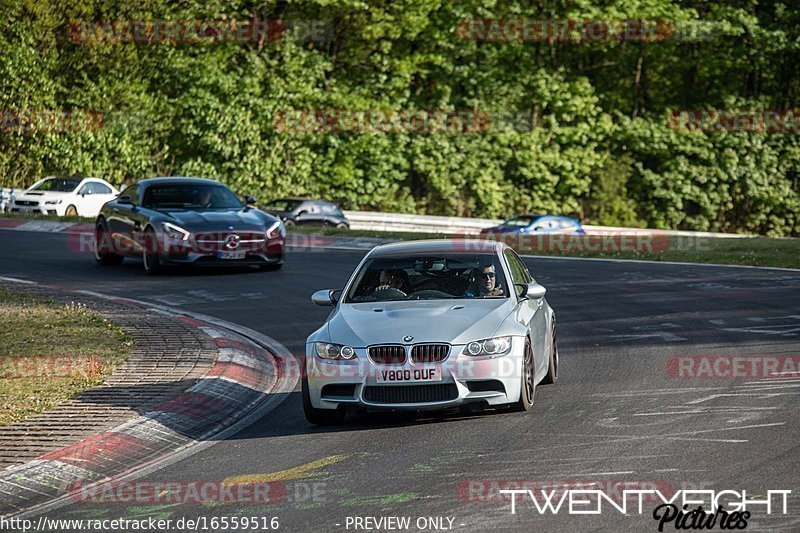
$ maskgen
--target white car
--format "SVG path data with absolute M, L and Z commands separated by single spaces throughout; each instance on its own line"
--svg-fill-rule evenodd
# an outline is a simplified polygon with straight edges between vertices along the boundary
M 312 296 L 313 303 L 335 307 L 323 326 L 308 337 L 302 385 L 303 405 L 306 419 L 315 424 L 337 424 L 343 420 L 345 408 L 404 410 L 434 410 L 454 407 L 509 406 L 524 412 L 531 408 L 537 384 L 557 381 L 558 353 L 554 312 L 545 299 L 546 289 L 535 281 L 522 261 L 511 248 L 502 243 L 463 239 L 393 243 L 376 247 L 361 261 L 342 291 L 322 290 Z
M 55 177 L 51 176 L 37 182 L 29 188 L 15 195 L 10 205 L 9 211 L 19 213 L 29 212 L 46 215 L 96 217 L 102 205 L 116 197 L 120 191 L 104 180 L 90 177 Z

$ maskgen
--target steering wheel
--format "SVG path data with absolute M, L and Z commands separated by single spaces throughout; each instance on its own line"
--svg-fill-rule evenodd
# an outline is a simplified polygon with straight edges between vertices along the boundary
M 376 290 L 371 293 L 371 295 L 379 299 L 393 299 L 406 298 L 408 295 L 404 292 L 396 288 L 391 287 L 383 289 Z

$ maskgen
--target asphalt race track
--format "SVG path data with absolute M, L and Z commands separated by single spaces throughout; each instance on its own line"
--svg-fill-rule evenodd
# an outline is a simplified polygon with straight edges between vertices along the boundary
M 657 531 L 650 502 L 642 513 L 623 515 L 608 507 L 599 515 L 542 514 L 520 498 L 513 516 L 508 501 L 490 490 L 510 481 L 603 488 L 629 486 L 747 490 L 748 494 L 764 496 L 767 490 L 790 489 L 789 515 L 754 510 L 746 531 L 800 531 L 800 418 L 800 382 L 791 375 L 701 379 L 671 375 L 668 362 L 675 356 L 800 355 L 800 271 L 646 263 L 528 258 L 527 263 L 537 280 L 548 288 L 547 299 L 557 312 L 561 360 L 558 385 L 538 387 L 534 411 L 527 414 L 496 412 L 416 418 L 408 415 L 360 415 L 333 429 L 311 427 L 303 417 L 299 392 L 294 392 L 274 411 L 243 432 L 145 478 L 149 480 L 224 480 L 238 476 L 285 483 L 285 495 L 278 504 L 96 504 L 80 502 L 50 514 L 66 518 L 248 516 L 278 517 L 281 531 L 356 531 L 350 517 L 408 516 L 414 528 L 418 517 L 447 517 L 456 531 L 512 530 L 517 531 Z M 71 252 L 66 235 L 1 231 L 0 275 L 131 297 L 210 315 L 251 328 L 275 338 L 294 353 L 303 353 L 305 337 L 325 319 L 329 310 L 313 305 L 308 297 L 317 288 L 340 288 L 364 252 L 324 250 L 290 250 L 282 272 L 176 270 L 159 277 L 146 277 L 139 262 L 127 259 L 121 267 L 100 267 L 90 255 Z

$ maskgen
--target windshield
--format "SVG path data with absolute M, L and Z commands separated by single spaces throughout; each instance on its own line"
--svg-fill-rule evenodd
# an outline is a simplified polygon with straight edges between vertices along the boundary
M 527 227 L 532 224 L 534 220 L 539 217 L 529 216 L 520 216 L 511 218 L 504 222 L 504 225 L 511 226 Z
M 71 192 L 75 190 L 83 179 L 77 178 L 50 178 L 45 180 L 41 183 L 31 188 L 30 190 L 54 192 Z
M 367 262 L 359 272 L 347 295 L 345 303 L 409 300 L 452 299 L 461 298 L 501 298 L 508 297 L 508 286 L 497 256 L 485 254 L 442 254 L 432 255 L 374 259 Z
M 243 208 L 242 204 L 235 194 L 226 187 L 221 185 L 192 183 L 180 184 L 171 183 L 162 185 L 153 185 L 147 188 L 142 203 L 143 207 L 153 209 L 170 209 L 203 210 Z
M 265 206 L 263 209 L 271 211 L 291 211 L 295 209 L 301 202 L 297 200 L 283 199 L 277 199 L 279 200 L 274 200 Z

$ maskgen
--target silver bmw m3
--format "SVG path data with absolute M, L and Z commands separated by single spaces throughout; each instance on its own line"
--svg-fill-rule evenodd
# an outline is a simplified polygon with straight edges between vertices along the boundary
M 308 337 L 302 386 L 303 408 L 308 421 L 315 424 L 341 424 L 347 407 L 398 410 L 424 410 L 507 405 L 519 411 L 530 411 L 538 383 L 553 383 L 557 380 L 558 354 L 554 312 L 545 299 L 546 289 L 536 282 L 514 250 L 500 242 L 460 239 L 417 241 L 387 244 L 372 249 L 362 260 L 342 290 L 320 290 L 311 296 L 315 304 L 335 307 L 325 323 Z

